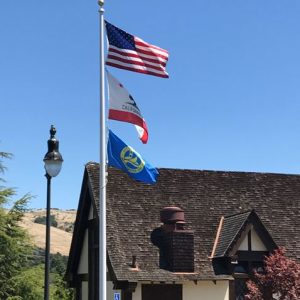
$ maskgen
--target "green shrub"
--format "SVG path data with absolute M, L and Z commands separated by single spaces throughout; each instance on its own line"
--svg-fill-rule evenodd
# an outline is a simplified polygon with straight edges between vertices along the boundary
M 36 217 L 34 220 L 34 223 L 42 224 L 46 225 L 46 216 L 38 216 L 40 217 Z M 50 225 L 54 227 L 57 227 L 58 225 L 58 224 L 55 218 L 55 215 L 50 215 Z

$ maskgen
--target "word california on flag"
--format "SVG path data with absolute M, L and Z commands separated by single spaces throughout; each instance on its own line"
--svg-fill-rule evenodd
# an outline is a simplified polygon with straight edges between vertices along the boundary
M 109 111 L 108 118 L 111 119 L 131 123 L 135 125 L 138 132 L 139 137 L 143 143 L 147 143 L 148 139 L 148 131 L 146 123 L 134 99 L 120 82 L 115 78 L 107 71 L 107 77 L 109 89 Z
M 169 56 L 168 51 L 148 43 L 139 38 L 128 33 L 105 21 L 108 40 L 109 42 L 108 57 L 107 55 L 106 65 L 112 66 L 118 68 L 165 78 L 168 78 L 169 76 L 165 69 Z

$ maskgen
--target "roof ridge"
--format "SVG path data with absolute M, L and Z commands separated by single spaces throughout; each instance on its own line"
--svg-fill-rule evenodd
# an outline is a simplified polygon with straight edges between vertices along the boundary
M 240 212 L 224 216 L 224 218 L 228 218 L 233 217 L 238 215 L 249 214 L 253 212 L 254 211 L 256 211 L 254 209 L 250 209 L 243 212 Z
M 186 168 L 166 167 L 157 167 L 158 170 L 182 171 L 199 172 L 204 172 L 220 174 L 240 174 L 259 175 L 288 176 L 295 176 L 299 178 L 300 174 L 285 173 L 275 172 L 268 172 L 264 171 L 264 172 L 253 171 L 225 170 L 214 170 L 202 169 Z M 90 161 L 85 164 L 85 166 L 94 165 L 99 165 L 99 162 L 91 161 Z

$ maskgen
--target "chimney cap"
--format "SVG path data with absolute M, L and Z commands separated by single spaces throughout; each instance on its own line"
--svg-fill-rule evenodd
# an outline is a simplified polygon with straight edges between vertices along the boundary
M 174 206 L 167 206 L 169 207 L 164 207 L 160 212 L 160 219 L 162 223 L 167 224 L 174 224 L 179 222 L 181 223 L 185 223 L 184 212 L 181 208 Z

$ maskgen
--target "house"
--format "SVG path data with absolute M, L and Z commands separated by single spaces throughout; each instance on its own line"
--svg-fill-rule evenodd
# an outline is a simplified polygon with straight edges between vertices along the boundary
M 134 181 L 123 172 L 109 167 L 107 186 L 107 275 L 108 299 L 113 299 L 114 292 L 121 292 L 121 300 L 197 300 L 223 300 L 242 299 L 245 292 L 245 282 L 251 272 L 262 268 L 263 257 L 280 246 L 285 246 L 288 256 L 300 261 L 300 220 L 299 216 L 300 198 L 300 176 L 296 175 L 238 172 L 168 169 L 160 168 L 158 181 L 154 186 Z M 65 280 L 76 289 L 76 299 L 97 299 L 98 283 L 98 222 L 99 164 L 91 162 L 85 168 L 77 215 Z

